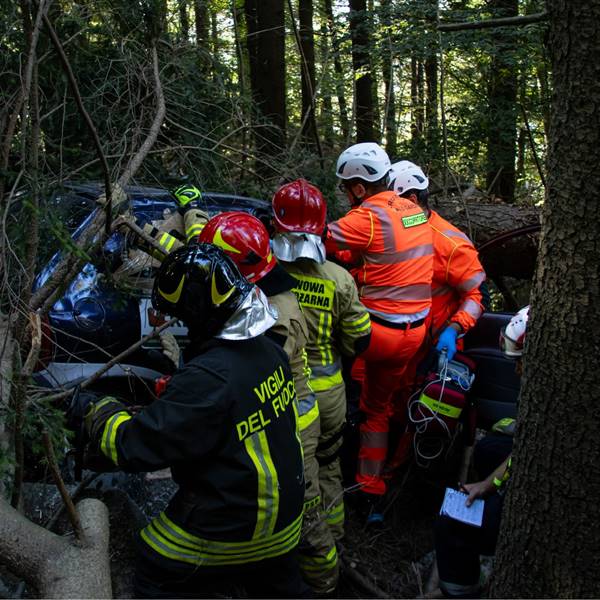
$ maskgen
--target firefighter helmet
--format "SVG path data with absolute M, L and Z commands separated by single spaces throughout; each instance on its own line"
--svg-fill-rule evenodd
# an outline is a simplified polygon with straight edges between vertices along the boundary
M 507 325 L 500 331 L 500 347 L 503 353 L 510 357 L 521 357 L 525 341 L 529 309 L 529 305 L 518 311 L 511 319 Z
M 341 153 L 337 161 L 336 172 L 337 176 L 343 180 L 350 180 L 356 178 L 369 182 L 375 182 L 381 180 L 389 173 L 391 166 L 390 160 L 387 154 L 378 144 L 371 142 L 364 142 L 351 146 Z
M 152 303 L 155 309 L 181 320 L 190 330 L 192 337 L 208 338 L 218 333 L 226 322 L 242 304 L 247 295 L 252 291 L 253 285 L 244 279 L 233 262 L 221 249 L 209 244 L 193 244 L 175 250 L 166 257 L 155 278 L 152 296 Z
M 393 164 L 391 168 L 389 189 L 390 189 L 401 195 L 409 190 L 424 190 L 428 188 L 429 180 L 420 167 L 413 163 L 405 160 Z
M 326 204 L 322 194 L 319 189 L 303 179 L 298 179 L 279 188 L 273 197 L 272 202 L 275 226 L 278 232 L 299 233 L 307 233 L 320 236 L 324 231 L 326 219 Z
M 224 212 L 210 219 L 197 238 L 199 242 L 213 244 L 221 248 L 236 264 L 242 275 L 251 282 L 255 283 L 269 273 L 277 264 L 271 250 L 268 232 L 263 224 L 258 218 L 243 212 Z

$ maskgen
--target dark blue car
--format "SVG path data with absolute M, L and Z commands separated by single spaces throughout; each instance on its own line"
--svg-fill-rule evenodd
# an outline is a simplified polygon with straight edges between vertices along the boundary
M 48 315 L 43 353 L 43 367 L 35 374 L 39 385 L 73 387 L 91 375 L 108 361 L 138 341 L 165 318 L 152 311 L 149 299 L 155 268 L 145 254 L 148 265 L 139 271 L 134 278 L 135 285 L 124 285 L 114 273 L 121 271 L 131 248 L 126 236 L 115 232 L 105 244 L 100 259 L 84 265 L 80 273 L 69 285 L 62 298 L 54 304 Z M 146 401 L 154 380 L 164 374 L 165 364 L 162 354 L 156 350 L 158 341 L 154 340 L 127 357 L 126 361 L 111 368 L 93 387 L 97 391 L 125 395 L 134 403 Z M 103 189 L 100 185 L 88 184 L 84 185 L 69 185 L 50 200 L 75 240 L 81 234 L 98 209 L 95 201 Z M 129 187 L 125 190 L 128 195 L 131 209 L 137 218 L 153 221 L 162 220 L 176 212 L 177 204 L 172 195 L 165 189 L 142 187 Z M 240 210 L 250 213 L 268 225 L 271 215 L 270 203 L 262 200 L 220 193 L 205 193 L 203 197 L 210 215 L 229 210 Z M 60 250 L 50 260 L 35 281 L 34 291 L 50 277 L 61 258 Z M 176 327 L 171 330 L 176 336 L 185 337 L 184 327 Z

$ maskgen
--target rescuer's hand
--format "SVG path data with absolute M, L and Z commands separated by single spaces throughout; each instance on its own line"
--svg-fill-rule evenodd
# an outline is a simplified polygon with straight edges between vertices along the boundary
M 193 206 L 200 207 L 200 203 L 202 200 L 202 194 L 199 188 L 189 184 L 185 184 L 178 187 L 172 192 L 180 208 L 184 209 L 189 206 Z
M 172 333 L 165 331 L 159 335 L 159 337 L 163 353 L 174 365 L 175 369 L 179 368 L 180 364 L 180 349 L 175 337 Z
M 437 343 L 436 348 L 437 351 L 440 352 L 445 349 L 447 354 L 448 361 L 452 360 L 456 352 L 456 343 L 458 332 L 451 324 L 442 332 Z
M 471 506 L 474 500 L 478 498 L 483 498 L 493 493 L 496 489 L 493 482 L 493 479 L 488 478 L 482 481 L 461 486 L 463 492 L 468 493 L 468 497 L 465 503 L 467 506 Z
M 107 396 L 96 402 L 90 403 L 85 414 L 84 422 L 86 431 L 92 443 L 98 442 L 103 432 L 107 420 L 116 413 L 123 412 L 127 412 L 126 406 L 111 396 Z

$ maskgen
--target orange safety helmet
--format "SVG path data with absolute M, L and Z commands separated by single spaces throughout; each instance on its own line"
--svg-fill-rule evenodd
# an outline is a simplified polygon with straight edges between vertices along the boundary
M 253 283 L 261 279 L 271 271 L 277 264 L 271 250 L 268 232 L 262 222 L 257 218 L 244 212 L 224 212 L 210 219 L 198 236 L 198 241 L 202 243 L 209 243 L 220 247 L 235 263 L 243 276 L 249 281 Z
M 298 179 L 279 188 L 273 197 L 272 202 L 275 226 L 279 233 L 290 232 L 314 234 L 320 236 L 324 231 L 326 219 L 326 205 L 322 194 L 319 189 L 303 179 Z

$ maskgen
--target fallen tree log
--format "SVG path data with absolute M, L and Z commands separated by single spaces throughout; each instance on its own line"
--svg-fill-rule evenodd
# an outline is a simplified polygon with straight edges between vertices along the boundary
M 535 207 L 525 207 L 499 202 L 489 202 L 484 199 L 466 198 L 457 196 L 444 199 L 432 196 L 430 200 L 430 206 L 443 217 L 467 234 L 477 246 L 504 232 L 523 227 L 540 223 L 540 210 Z
M 32 522 L 0 497 L 0 555 L 4 564 L 16 575 L 24 580 L 43 598 L 112 598 L 112 593 L 108 546 L 109 540 L 109 529 L 108 510 L 102 502 L 90 498 L 82 500 L 77 506 L 84 536 L 82 540 L 70 539 L 55 534 Z

